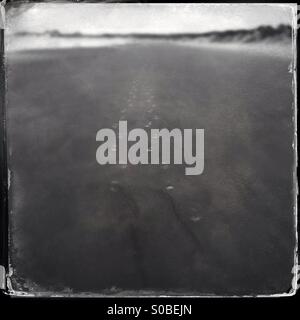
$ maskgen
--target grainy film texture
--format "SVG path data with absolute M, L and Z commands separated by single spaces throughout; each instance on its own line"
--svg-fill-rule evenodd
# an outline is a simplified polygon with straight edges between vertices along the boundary
M 211 295 L 226 296 L 288 294 L 295 289 L 295 137 L 295 5 L 223 4 L 214 5 L 192 4 L 44 4 L 20 4 L 6 5 L 5 49 L 7 76 L 7 118 L 9 186 L 10 258 L 10 289 L 13 294 L 54 295 Z

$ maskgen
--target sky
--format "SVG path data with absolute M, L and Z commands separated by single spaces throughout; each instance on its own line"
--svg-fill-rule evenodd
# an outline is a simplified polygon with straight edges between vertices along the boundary
M 19 9 L 13 9 L 7 12 L 6 19 L 6 27 L 9 33 L 24 31 L 33 32 L 42 32 L 50 30 L 58 30 L 65 33 L 79 32 L 92 34 L 109 33 L 192 33 L 231 29 L 252 28 L 262 25 L 271 25 L 275 26 L 281 23 L 291 24 L 293 13 L 290 5 L 275 5 L 244 4 L 226 5 L 180 4 L 104 4 L 95 3 L 63 4 L 40 3 L 33 5 L 23 4 Z

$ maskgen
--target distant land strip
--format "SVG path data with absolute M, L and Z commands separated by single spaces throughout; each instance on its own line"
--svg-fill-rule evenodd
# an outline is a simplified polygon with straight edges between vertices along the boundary
M 128 34 L 120 33 L 85 34 L 80 32 L 68 33 L 63 33 L 57 30 L 53 30 L 44 32 L 27 32 L 25 31 L 14 33 L 15 36 L 46 36 L 64 38 L 89 38 L 98 39 L 102 38 L 111 39 L 116 38 L 160 40 L 205 40 L 211 42 L 243 42 L 247 43 L 263 41 L 281 42 L 290 40 L 292 35 L 292 30 L 289 25 L 281 24 L 276 27 L 270 26 L 262 26 L 252 29 L 242 29 L 221 31 L 217 31 L 202 33 L 126 33 Z

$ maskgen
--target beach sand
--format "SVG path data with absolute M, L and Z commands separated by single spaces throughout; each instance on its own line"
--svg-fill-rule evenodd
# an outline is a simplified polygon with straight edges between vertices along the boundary
M 207 47 L 200 48 L 159 43 L 142 45 L 132 44 L 113 47 L 49 50 L 8 53 L 7 92 L 8 109 L 9 167 L 12 173 L 10 195 L 12 253 L 13 285 L 16 290 L 70 292 L 117 293 L 123 290 L 131 291 L 206 294 L 266 294 L 287 292 L 291 286 L 295 242 L 293 224 L 293 119 L 292 73 L 287 72 L 291 59 L 241 50 L 224 50 Z M 129 128 L 169 128 L 205 128 L 205 166 L 203 174 L 198 176 L 185 176 L 184 165 L 114 165 L 100 166 L 96 161 L 96 132 L 102 128 L 115 128 L 119 120 L 127 120 Z

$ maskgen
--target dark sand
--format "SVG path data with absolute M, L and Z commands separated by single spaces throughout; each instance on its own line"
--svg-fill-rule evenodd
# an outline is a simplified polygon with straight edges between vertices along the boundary
M 291 288 L 294 247 L 292 166 L 293 168 L 292 75 L 288 73 L 289 60 L 253 53 L 167 45 L 142 46 L 132 45 L 110 48 L 36 51 L 8 55 L 8 130 L 11 154 L 9 164 L 12 175 L 10 197 L 13 251 L 10 258 L 15 272 L 13 280 L 14 288 L 21 290 L 64 290 L 117 293 L 118 289 L 220 294 L 264 294 L 285 292 Z M 184 176 L 184 165 L 99 166 L 94 155 L 99 144 L 95 141 L 96 132 L 102 128 L 112 128 L 120 119 L 127 120 L 130 128 L 153 128 L 205 128 L 205 172 L 198 176 Z

